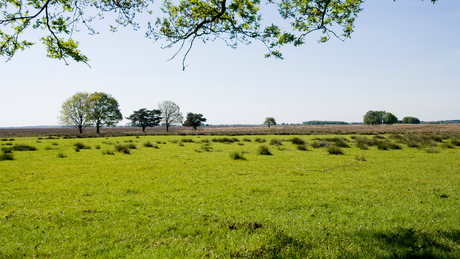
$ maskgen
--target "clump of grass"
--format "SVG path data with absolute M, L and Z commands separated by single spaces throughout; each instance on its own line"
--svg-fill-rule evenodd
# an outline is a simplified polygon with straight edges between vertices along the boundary
M 322 140 L 320 141 L 313 141 L 310 145 L 314 148 L 324 148 L 330 146 L 330 143 Z
M 279 139 L 271 139 L 269 143 L 271 145 L 279 146 L 282 145 L 283 140 Z
M 179 142 L 179 140 L 169 140 L 170 142 L 175 144 Z
M 439 153 L 439 149 L 435 147 L 428 147 L 430 148 L 426 148 L 425 151 L 427 153 Z
M 365 157 L 362 155 L 358 156 L 357 157 L 356 155 L 355 160 L 360 161 L 366 161 Z
M 456 147 L 450 142 L 443 142 L 441 145 L 442 148 L 444 149 L 448 148 L 451 149 Z
M 246 160 L 243 155 L 243 153 L 236 151 L 232 151 L 234 152 L 230 152 L 230 154 L 229 154 L 231 158 L 231 159 L 236 160 Z
M 297 145 L 302 145 L 306 144 L 305 140 L 301 139 L 297 137 L 295 137 L 289 140 L 289 141 L 293 142 L 291 143 Z
M 14 160 L 14 158 L 13 154 L 9 153 L 1 153 L 0 156 L 0 161 L 13 160 Z
M 8 145 L 11 146 L 13 144 L 11 143 L 7 143 L 4 145 Z M 3 145 L 3 144 L 2 143 L 2 145 Z
M 296 146 L 297 150 L 304 151 L 308 151 L 307 145 L 305 144 L 300 144 Z
M 68 156 L 63 152 L 62 151 L 58 153 L 57 156 L 59 158 L 64 158 Z
M 211 150 L 213 149 L 212 146 L 209 144 L 211 143 L 206 143 L 201 145 L 201 149 L 207 152 L 213 151 Z
M 344 153 L 341 147 L 335 145 L 331 145 L 327 147 L 327 151 L 329 154 L 338 155 L 343 155 Z
M 50 143 L 54 146 L 58 146 L 59 144 L 56 142 L 55 142 Z
M 11 149 L 14 151 L 36 151 L 37 149 L 36 147 L 28 145 L 22 144 L 18 144 L 20 145 L 14 145 Z
M 118 152 L 126 154 L 130 154 L 131 153 L 130 150 L 130 145 L 126 145 L 118 144 L 119 145 L 115 145 L 115 150 Z
M 102 147 L 100 145 L 96 145 L 95 147 L 96 149 L 100 149 Z
M 254 141 L 257 143 L 265 143 L 266 141 L 266 139 L 262 138 L 256 138 Z
M 104 155 L 115 155 L 114 151 L 110 150 L 103 150 L 102 153 Z
M 2 147 L 1 150 L 3 153 L 12 153 L 12 149 L 9 147 Z
M 146 142 L 142 144 L 144 145 L 142 146 L 147 147 L 152 147 L 157 146 L 153 144 L 149 141 Z
M 205 139 L 201 140 L 201 143 L 208 143 L 211 141 L 208 139 Z
M 251 142 L 251 139 L 247 138 L 244 138 L 243 141 L 247 142 Z
M 91 149 L 91 147 L 81 142 L 76 142 L 78 143 L 74 143 L 75 151 L 78 152 L 82 149 Z
M 451 141 L 452 145 L 456 146 L 460 146 L 460 139 L 451 139 Z
M 8 139 L 2 139 L 2 141 L 8 141 Z
M 259 146 L 257 153 L 260 155 L 272 155 L 272 153 L 270 151 L 269 147 L 265 145 L 260 145 L 262 146 Z
M 127 144 L 126 146 L 130 149 L 135 149 L 138 147 L 134 144 Z
M 213 137 L 212 142 L 216 142 L 230 144 L 230 143 L 239 142 L 240 140 L 236 138 L 231 138 L 225 137 L 223 138 L 214 138 Z
M 185 138 L 180 140 L 182 141 L 181 142 L 191 143 L 196 142 L 194 140 L 189 138 L 190 139 Z

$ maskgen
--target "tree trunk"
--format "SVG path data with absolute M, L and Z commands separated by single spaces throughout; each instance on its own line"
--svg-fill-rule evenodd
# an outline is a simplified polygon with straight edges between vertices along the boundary
M 166 131 L 170 130 L 169 129 L 169 124 L 167 122 L 166 127 Z
M 100 126 L 98 125 L 96 126 L 97 130 L 97 134 L 100 134 L 100 130 L 99 132 Z
M 266 124 L 268 125 L 268 128 L 270 128 L 270 124 Z
M 147 127 L 143 126 L 142 129 L 145 134 L 145 128 Z
M 197 127 L 194 125 L 193 127 L 196 132 L 197 128 Z
M 83 125 L 80 125 L 78 126 L 80 134 L 82 134 L 83 127 L 81 126 Z

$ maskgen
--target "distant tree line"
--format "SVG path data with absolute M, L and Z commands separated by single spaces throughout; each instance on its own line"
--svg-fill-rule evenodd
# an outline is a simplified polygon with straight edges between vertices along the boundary
M 349 123 L 341 121 L 324 121 L 314 120 L 312 121 L 308 121 L 302 122 L 302 125 L 340 125 L 349 124 Z
M 370 125 L 393 124 L 399 123 L 410 124 L 420 124 L 420 120 L 418 118 L 409 116 L 403 118 L 400 122 L 397 117 L 391 113 L 390 112 L 382 111 L 374 111 L 370 110 L 364 115 L 363 119 L 363 123 L 366 124 Z
M 78 92 L 63 103 L 59 122 L 62 125 L 77 128 L 81 134 L 84 128 L 95 126 L 97 129 L 97 133 L 100 133 L 100 128 L 104 126 L 114 126 L 123 119 L 117 100 L 109 94 L 98 92 L 90 94 L 82 92 Z M 166 132 L 172 124 L 180 124 L 192 127 L 196 130 L 198 126 L 202 126 L 206 119 L 202 114 L 188 113 L 185 121 L 178 105 L 171 101 L 164 101 L 158 104 L 158 109 L 149 110 L 145 108 L 139 109 L 126 118 L 131 121 L 130 125 L 133 127 L 141 127 L 144 133 L 147 127 L 151 127 L 158 126 L 162 121 L 166 127 Z

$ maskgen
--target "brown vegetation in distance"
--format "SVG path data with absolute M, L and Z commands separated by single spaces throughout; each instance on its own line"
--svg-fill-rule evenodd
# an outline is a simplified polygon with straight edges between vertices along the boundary
M 30 137 L 34 136 L 63 137 L 75 138 L 82 137 L 97 137 L 151 135 L 324 135 L 328 134 L 341 135 L 361 134 L 372 135 L 398 133 L 451 133 L 460 134 L 460 124 L 420 124 L 416 125 L 402 124 L 396 124 L 394 125 L 377 125 L 379 126 L 366 125 L 280 125 L 269 128 L 264 126 L 212 126 L 200 127 L 196 131 L 187 127 L 171 127 L 167 133 L 164 127 L 156 127 L 146 129 L 145 134 L 140 127 L 125 127 L 105 128 L 101 129 L 101 134 L 97 134 L 95 128 L 86 128 L 83 134 L 79 134 L 74 128 L 12 128 L 0 129 L 0 137 L 4 138 L 13 137 Z

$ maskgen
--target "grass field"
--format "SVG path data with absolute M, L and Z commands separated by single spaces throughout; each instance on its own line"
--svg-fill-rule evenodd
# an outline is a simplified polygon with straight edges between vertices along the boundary
M 1 140 L 0 184 L 0 258 L 86 257 L 93 258 L 328 258 L 460 258 L 460 149 L 458 136 L 398 135 L 359 136 L 345 135 L 297 136 L 142 136 L 71 139 L 51 139 L 32 137 Z M 261 146 L 265 146 L 272 155 L 259 155 Z M 331 146 L 342 151 L 342 155 L 330 155 Z

